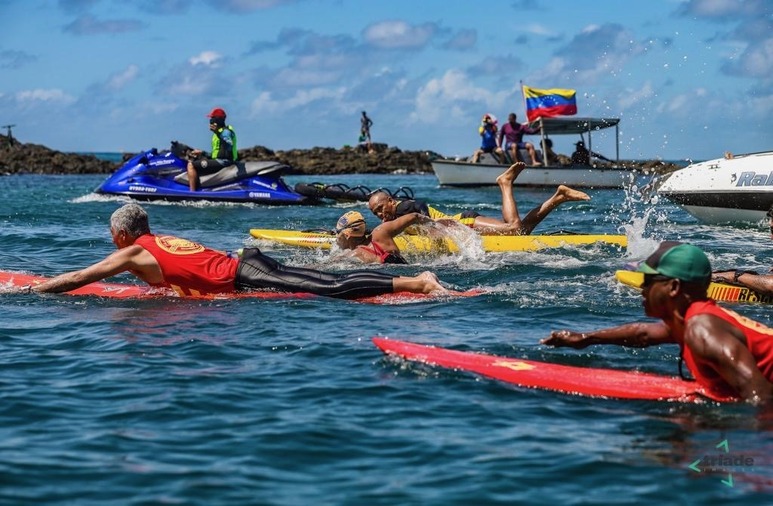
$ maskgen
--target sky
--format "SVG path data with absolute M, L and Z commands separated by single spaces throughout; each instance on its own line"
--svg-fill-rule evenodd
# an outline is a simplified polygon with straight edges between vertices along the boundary
M 236 131 L 240 149 L 260 145 L 273 150 L 354 145 L 358 142 L 361 110 L 373 120 L 372 140 L 405 150 L 431 150 L 446 156 L 469 156 L 481 142 L 476 129 L 484 112 L 496 115 L 502 124 L 511 111 L 526 121 L 521 84 L 538 88 L 569 88 L 577 90 L 578 117 L 620 117 L 619 151 L 623 159 L 701 160 L 720 157 L 726 151 L 746 153 L 773 149 L 773 0 L 511 0 L 486 2 L 451 0 L 0 0 L 0 125 L 14 124 L 13 133 L 21 142 L 41 144 L 60 151 L 101 152 L 136 152 L 151 148 L 168 148 L 171 139 L 208 150 L 210 142 L 207 114 L 213 107 L 223 107 Z M 615 136 L 613 128 L 593 135 L 594 151 L 615 155 Z M 554 150 L 568 155 L 577 136 L 554 137 Z

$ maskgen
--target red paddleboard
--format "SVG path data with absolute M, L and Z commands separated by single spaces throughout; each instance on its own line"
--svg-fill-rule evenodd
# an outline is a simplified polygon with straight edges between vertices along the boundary
M 171 289 L 116 283 L 96 282 L 65 293 L 66 295 L 93 296 L 108 298 L 122 298 L 141 299 L 167 297 L 181 297 Z M 483 294 L 483 290 L 471 290 L 463 292 L 449 292 L 445 294 L 419 294 L 404 292 L 354 299 L 358 302 L 378 304 L 398 304 L 423 301 L 447 297 L 469 297 Z M 188 296 L 184 298 L 209 300 L 218 299 L 237 299 L 248 298 L 271 299 L 300 298 L 314 298 L 318 295 L 301 292 L 250 291 L 196 296 Z M 0 270 L 0 287 L 22 287 L 39 284 L 45 281 L 46 277 L 34 275 Z
M 421 362 L 436 366 L 475 373 L 491 378 L 520 386 L 578 395 L 623 399 L 664 400 L 686 402 L 693 402 L 709 397 L 697 383 L 685 381 L 679 378 L 641 372 L 571 366 L 468 352 L 457 351 L 384 338 L 373 337 L 374 344 L 384 352 L 408 360 Z

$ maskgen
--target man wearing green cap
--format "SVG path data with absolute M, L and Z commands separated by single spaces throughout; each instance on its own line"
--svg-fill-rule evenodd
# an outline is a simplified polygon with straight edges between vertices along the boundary
M 581 333 L 567 330 L 554 331 L 541 343 L 553 346 L 567 346 L 580 349 L 593 344 L 613 344 L 636 347 L 674 343 L 680 346 L 680 364 L 684 360 L 695 379 L 704 389 L 707 396 L 718 399 L 743 399 L 754 404 L 773 403 L 773 329 L 743 317 L 732 311 L 717 306 L 715 302 L 707 297 L 707 288 L 712 276 L 710 262 L 702 250 L 692 245 L 675 242 L 663 242 L 658 249 L 641 264 L 638 270 L 644 273 L 644 280 L 641 286 L 646 315 L 663 320 L 656 323 L 631 323 L 616 327 Z

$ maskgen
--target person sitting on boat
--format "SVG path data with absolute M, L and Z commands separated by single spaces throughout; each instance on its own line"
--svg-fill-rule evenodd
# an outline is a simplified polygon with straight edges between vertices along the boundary
M 402 256 L 394 238 L 410 226 L 425 220 L 430 220 L 426 216 L 415 212 L 404 215 L 392 221 L 382 223 L 377 226 L 369 233 L 366 228 L 366 221 L 359 211 L 349 211 L 340 217 L 336 225 L 336 238 L 337 244 L 342 250 L 353 250 L 353 256 L 365 263 L 398 264 L 407 264 L 406 260 Z
M 527 162 L 524 160 L 520 160 L 519 149 L 526 149 L 531 159 L 531 166 L 537 166 L 542 165 L 537 159 L 537 155 L 534 145 L 530 142 L 524 142 L 523 139 L 524 134 L 536 134 L 540 132 L 540 128 L 532 128 L 527 124 L 522 124 L 517 121 L 517 115 L 511 112 L 508 116 L 508 122 L 500 129 L 497 139 L 497 146 L 501 148 L 504 139 L 504 152 L 510 153 L 512 162 L 522 161 Z
M 558 165 L 559 163 L 558 155 L 554 152 L 552 148 L 553 144 L 552 140 L 548 138 L 544 138 L 544 144 L 545 158 L 547 165 L 551 166 Z
M 712 277 L 713 281 L 732 284 L 742 286 L 754 291 L 766 294 L 773 294 L 773 273 L 767 274 L 762 274 L 752 271 L 736 269 L 737 270 L 721 271 L 712 273 Z M 770 230 L 771 237 L 773 240 L 773 204 L 766 214 Z
M 585 146 L 584 141 L 579 141 L 575 144 L 576 148 L 575 152 L 571 156 L 572 164 L 579 165 L 591 165 L 591 156 L 605 161 L 612 161 L 600 154 L 589 150 Z
M 398 276 L 376 271 L 359 271 L 347 273 L 328 273 L 312 269 L 286 266 L 265 255 L 258 248 L 246 248 L 236 255 L 207 248 L 195 242 L 167 235 L 151 234 L 147 212 L 138 204 L 127 204 L 112 213 L 110 224 L 112 239 L 118 250 L 100 261 L 84 269 L 63 274 L 30 288 L 33 292 L 50 293 L 66 292 L 127 271 L 153 286 L 171 288 L 181 295 L 191 296 L 257 290 L 272 290 L 284 292 L 302 292 L 331 297 L 347 299 L 401 292 L 426 293 L 447 291 L 434 274 L 428 271 L 413 277 Z
M 233 165 L 238 159 L 236 136 L 233 126 L 225 124 L 226 112 L 220 108 L 215 108 L 207 115 L 210 119 L 210 129 L 213 133 L 211 141 L 212 147 L 211 155 L 207 156 L 200 150 L 194 150 L 190 153 L 195 159 L 188 162 L 187 169 L 190 191 L 197 191 L 199 187 L 199 177 L 205 175 L 216 173 L 223 168 Z
M 566 346 L 579 349 L 596 344 L 611 344 L 636 347 L 645 347 L 671 343 L 680 345 L 680 372 L 683 359 L 696 381 L 713 397 L 721 399 L 743 399 L 752 404 L 773 404 L 773 329 L 719 306 L 706 295 L 712 274 L 709 259 L 701 249 L 689 244 L 674 242 L 664 242 L 637 269 L 644 274 L 642 293 L 646 315 L 663 321 L 631 323 L 611 328 L 581 332 L 566 330 L 554 331 L 541 343 L 551 346 Z
M 481 215 L 473 210 L 453 215 L 447 215 L 419 200 L 396 200 L 386 192 L 378 191 L 371 196 L 368 203 L 370 210 L 384 222 L 391 221 L 411 213 L 420 213 L 442 223 L 459 222 L 481 234 L 494 235 L 529 235 L 538 224 L 553 210 L 563 203 L 573 201 L 590 200 L 589 195 L 561 184 L 553 195 L 540 205 L 531 210 L 522 220 L 514 196 L 513 182 L 527 166 L 522 162 L 516 162 L 495 179 L 501 191 L 502 203 L 502 220 Z
M 505 164 L 504 153 L 498 145 L 496 136 L 497 134 L 497 121 L 495 117 L 490 114 L 484 114 L 479 130 L 479 134 L 481 137 L 481 147 L 474 152 L 472 159 L 472 163 L 478 163 L 479 157 L 485 153 L 492 153 L 499 162 Z

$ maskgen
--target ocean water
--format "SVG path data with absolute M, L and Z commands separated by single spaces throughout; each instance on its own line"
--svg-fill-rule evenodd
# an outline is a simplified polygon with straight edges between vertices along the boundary
M 639 294 L 614 282 L 613 271 L 647 256 L 662 239 L 689 240 L 706 249 L 716 267 L 767 269 L 771 239 L 761 223 L 735 227 L 702 225 L 674 205 L 640 197 L 638 180 L 632 189 L 591 191 L 592 201 L 565 205 L 551 214 L 538 230 L 566 229 L 583 233 L 626 233 L 630 247 L 593 246 L 531 253 L 483 254 L 472 247 L 455 257 L 412 257 L 413 266 L 371 267 L 409 274 L 431 269 L 452 288 L 488 288 L 486 296 L 395 305 L 369 305 L 331 299 L 198 301 L 179 300 L 120 300 L 0 293 L 0 504 L 390 505 L 583 504 L 770 504 L 773 490 L 772 415 L 747 406 L 607 400 L 517 388 L 469 374 L 387 359 L 371 343 L 372 336 L 387 336 L 458 349 L 567 364 L 676 374 L 678 351 L 673 345 L 640 350 L 600 346 L 579 351 L 542 347 L 538 341 L 557 328 L 584 330 L 644 319 Z M 49 275 L 85 266 L 112 252 L 107 219 L 123 201 L 92 194 L 103 176 L 27 176 L 1 177 L 0 268 Z M 362 208 L 373 227 L 377 222 L 360 203 L 304 207 L 147 203 L 153 231 L 172 233 L 226 250 L 252 244 L 249 228 L 330 229 L 343 211 Z M 449 212 L 472 208 L 489 215 L 499 213 L 498 189 L 439 189 L 433 176 L 352 176 L 287 179 L 391 188 L 410 186 L 418 196 Z M 333 271 L 362 267 L 333 260 L 326 253 L 259 244 L 268 253 L 285 262 Z M 522 212 L 546 199 L 548 190 L 516 190 Z M 687 467 L 698 459 L 719 458 L 721 441 L 728 441 L 727 460 L 699 473 Z M 771 325 L 770 306 L 734 306 L 734 310 Z M 134 282 L 124 274 L 117 281 Z

